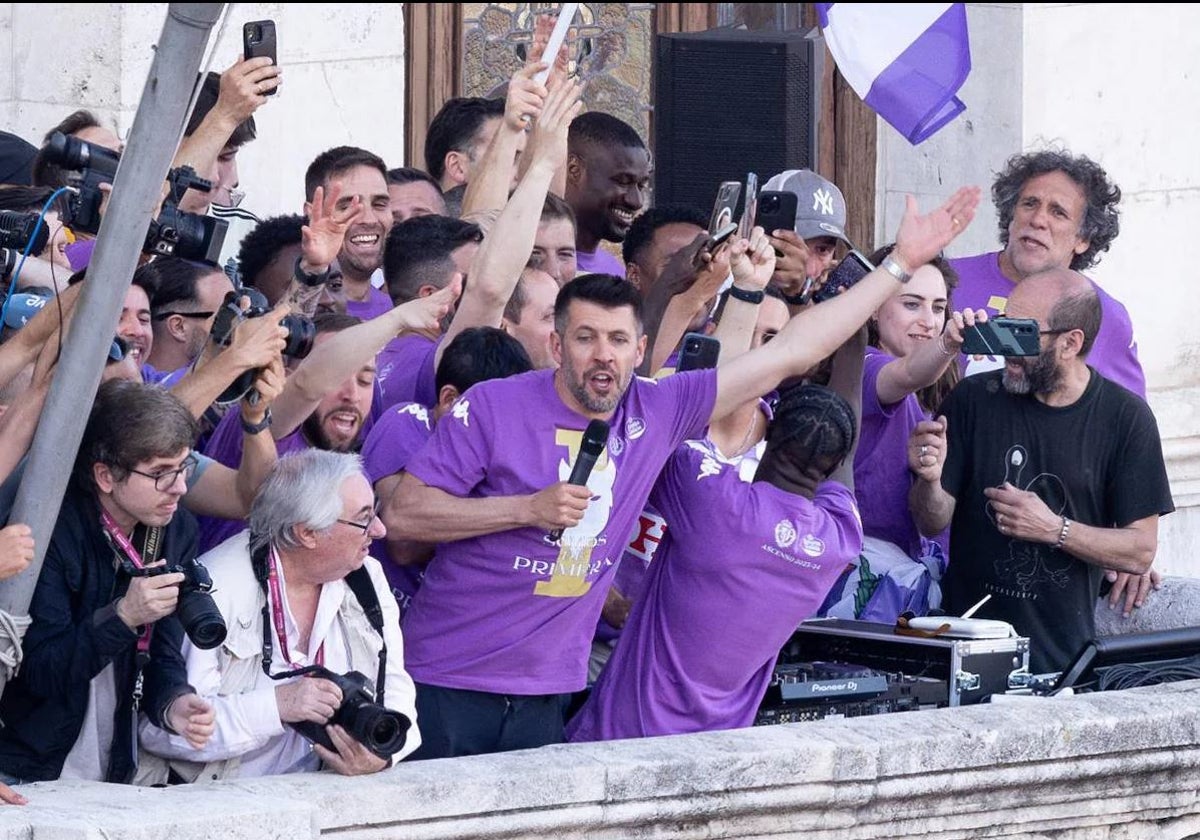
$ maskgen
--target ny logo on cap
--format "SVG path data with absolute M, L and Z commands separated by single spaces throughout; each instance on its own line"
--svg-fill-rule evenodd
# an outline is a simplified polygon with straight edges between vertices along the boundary
M 834 215 L 834 202 L 832 193 L 827 188 L 820 188 L 813 193 L 813 210 L 818 211 L 824 215 Z

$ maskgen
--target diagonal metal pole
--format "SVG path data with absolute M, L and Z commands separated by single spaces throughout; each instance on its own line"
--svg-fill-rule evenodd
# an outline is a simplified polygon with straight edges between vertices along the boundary
M 0 583 L 0 608 L 13 616 L 26 616 L 54 527 L 127 290 L 138 261 L 153 210 L 157 204 L 186 119 L 191 96 L 210 33 L 223 8 L 223 3 L 171 3 L 113 188 L 111 200 L 102 221 L 83 292 L 34 437 L 28 461 L 9 521 L 29 524 L 35 541 L 34 561 L 24 572 Z M 7 682 L 0 668 L 0 693 Z

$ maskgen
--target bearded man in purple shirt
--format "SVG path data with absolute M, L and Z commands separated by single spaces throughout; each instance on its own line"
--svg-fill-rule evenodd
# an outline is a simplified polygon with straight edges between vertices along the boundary
M 921 217 L 911 197 L 898 234 L 897 257 L 874 270 L 851 289 L 792 319 L 769 345 L 741 355 L 717 370 L 690 371 L 657 381 L 633 377 L 646 351 L 639 296 L 632 285 L 613 275 L 585 275 L 565 285 L 557 298 L 552 348 L 560 367 L 478 384 L 468 390 L 436 428 L 428 445 L 412 460 L 387 506 L 398 537 L 439 543 L 405 620 L 407 666 L 418 685 L 418 712 L 426 739 L 415 757 L 434 758 L 528 748 L 561 741 L 567 695 L 584 688 L 594 628 L 623 551 L 659 471 L 682 441 L 699 437 L 706 426 L 830 355 L 919 267 L 943 249 L 972 219 L 979 191 L 964 187 L 936 211 Z M 605 420 L 611 431 L 584 487 L 567 482 L 589 421 Z M 761 290 L 741 289 L 742 299 L 763 298 Z
M 1120 190 L 1097 163 L 1084 156 L 1075 156 L 1066 151 L 1050 150 L 1012 156 L 991 187 L 998 214 L 1002 251 L 950 260 L 960 279 L 954 294 L 956 309 L 986 310 L 990 316 L 1004 313 L 1011 290 L 1025 278 L 1052 269 L 1069 269 L 1081 272 L 1095 265 L 1119 233 Z M 1145 399 L 1145 378 L 1138 358 L 1131 320 L 1125 307 L 1092 280 L 1100 301 L 1103 322 L 1087 360 L 1100 374 Z M 966 358 L 966 376 L 1002 367 L 1004 359 L 976 360 Z

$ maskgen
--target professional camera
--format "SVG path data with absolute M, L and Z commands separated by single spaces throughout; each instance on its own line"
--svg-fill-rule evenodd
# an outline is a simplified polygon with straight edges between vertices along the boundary
M 217 264 L 228 226 L 226 221 L 178 210 L 178 203 L 188 188 L 209 192 L 212 188 L 211 182 L 198 177 L 193 169 L 187 166 L 171 170 L 167 177 L 170 188 L 158 218 L 151 221 L 143 248 L 148 253 Z M 104 197 L 99 184 L 113 182 L 120 159 L 118 153 L 55 131 L 48 142 L 46 153 L 48 159 L 64 168 L 78 171 L 77 194 L 70 197 L 66 222 L 78 233 L 97 234 L 101 220 L 100 208 Z
M 0 210 L 0 248 L 13 249 L 22 253 L 28 248 L 31 255 L 40 255 L 48 242 L 49 234 L 47 226 L 43 225 L 34 239 L 34 233 L 37 228 L 39 217 L 38 213 L 23 213 L 4 210 Z
M 222 346 L 227 346 L 231 343 L 233 329 L 239 320 L 261 317 L 272 310 L 263 293 L 251 287 L 243 287 L 236 291 L 228 293 L 214 319 L 210 334 L 214 342 Z M 317 329 L 312 320 L 301 315 L 289 314 L 279 321 L 287 330 L 284 355 L 296 359 L 303 359 L 311 352 Z M 252 387 L 257 374 L 257 370 L 249 370 L 240 375 L 217 399 L 217 404 L 227 404 L 239 399 Z M 250 305 L 244 310 L 239 309 L 238 300 L 242 297 L 250 298 Z
M 210 193 L 213 183 L 197 176 L 194 169 L 187 165 L 169 171 L 167 179 L 171 187 L 157 219 L 151 220 L 143 251 L 164 256 L 173 256 L 193 261 L 217 265 L 229 222 L 211 217 L 179 211 L 178 204 L 188 188 Z
M 342 693 L 342 702 L 327 724 L 342 726 L 349 735 L 378 757 L 388 759 L 404 747 L 411 722 L 405 715 L 375 703 L 375 695 L 369 680 L 360 672 L 352 671 L 340 676 L 318 665 L 306 670 L 308 676 L 328 680 L 338 686 Z M 304 737 L 331 750 L 337 751 L 325 730 L 325 725 L 307 721 L 288 724 Z
M 100 183 L 113 183 L 121 156 L 116 152 L 55 131 L 49 139 L 45 154 L 47 159 L 65 169 L 78 171 L 77 194 L 72 195 L 68 203 L 68 222 L 76 232 L 97 234 L 101 220 L 100 208 L 104 197 L 100 189 Z
M 212 589 L 212 580 L 206 568 L 194 558 L 176 565 L 167 565 L 138 568 L 126 560 L 122 562 L 124 572 L 132 577 L 150 577 L 164 574 L 183 573 L 184 579 L 180 584 L 176 614 L 189 638 L 195 646 L 205 650 L 215 648 L 223 642 L 227 633 L 225 622 L 210 593 Z

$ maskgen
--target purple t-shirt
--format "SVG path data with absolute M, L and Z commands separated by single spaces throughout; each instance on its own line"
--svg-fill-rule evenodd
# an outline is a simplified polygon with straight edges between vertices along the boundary
M 696 371 L 657 382 L 634 377 L 611 419 L 609 441 L 587 480 L 593 496 L 583 520 L 553 542 L 544 530 L 519 528 L 439 545 L 405 621 L 406 664 L 415 681 L 446 687 L 500 693 L 536 695 L 572 692 L 585 687 L 591 640 L 609 585 L 655 479 L 676 445 L 703 432 L 716 399 L 716 372 Z M 568 478 L 588 421 L 565 406 L 554 388 L 555 370 L 543 370 L 475 384 L 437 425 L 430 443 L 410 462 L 408 472 L 426 483 L 460 498 L 527 495 Z
M 235 470 L 239 468 L 243 454 L 244 433 L 241 427 L 241 413 L 234 405 L 225 414 L 214 430 L 204 447 L 204 454 L 216 461 Z M 200 535 L 200 553 L 204 553 L 229 538 L 245 530 L 247 526 L 245 520 L 233 520 L 199 515 Z M 299 429 L 275 442 L 278 457 L 310 447 Z M 268 430 L 259 434 L 270 434 Z
M 909 435 L 919 422 L 928 418 L 915 395 L 910 394 L 900 401 L 886 406 L 881 404 L 875 387 L 882 368 L 896 358 L 873 347 L 868 347 L 864 364 L 862 382 L 862 413 L 860 438 L 854 463 L 855 491 L 865 534 L 895 544 L 915 560 L 923 555 L 921 536 L 909 512 L 908 498 L 913 476 L 908 467 L 906 449 Z
M 597 273 L 610 274 L 623 278 L 626 276 L 625 265 L 618 259 L 603 248 L 599 246 L 596 251 L 588 253 L 581 250 L 576 251 L 577 277 L 581 274 Z
M 362 449 L 364 469 L 372 485 L 382 478 L 404 471 L 409 461 L 428 441 L 432 434 L 432 422 L 429 409 L 417 403 L 406 403 L 388 410 L 367 436 Z M 388 554 L 385 540 L 374 540 L 370 554 L 380 562 L 400 606 L 403 615 L 420 586 L 424 571 L 424 565 L 407 564 L 403 565 L 393 562 Z
M 583 708 L 567 725 L 567 738 L 572 741 L 604 740 L 736 728 L 750 725 L 771 678 L 777 655 L 800 621 L 814 615 L 833 583 L 862 548 L 862 532 L 851 492 L 840 484 L 825 481 L 812 501 L 764 482 L 744 483 L 735 467 L 715 456 L 709 444 L 690 440 L 671 457 L 649 499 L 672 524 L 648 572 L 643 594 L 633 608 L 621 640 Z
M 370 320 L 391 310 L 393 306 L 391 298 L 382 291 L 370 286 L 367 299 L 363 301 L 346 300 L 346 310 L 349 315 L 360 318 L 364 321 Z
M 143 383 L 154 384 L 166 389 L 171 388 L 190 372 L 192 366 L 188 365 L 172 371 L 160 371 L 148 363 L 143 363 L 140 372 Z
M 418 334 L 408 333 L 389 342 L 376 356 L 377 377 L 382 393 L 384 409 L 403 403 L 415 402 L 431 408 L 437 401 L 434 361 L 439 342 Z
M 1097 284 L 1091 281 L 1098 294 L 1102 311 L 1101 327 L 1086 361 L 1102 375 L 1145 399 L 1145 377 L 1138 358 L 1132 323 L 1126 308 Z M 991 318 L 1003 311 L 1014 285 L 1001 271 L 999 265 L 999 251 L 976 256 L 951 260 L 951 265 L 959 273 L 959 283 L 953 294 L 953 305 L 956 310 L 985 308 Z M 964 374 L 969 375 L 995 369 L 999 366 L 997 362 L 986 360 L 977 363 L 970 357 L 964 357 Z

